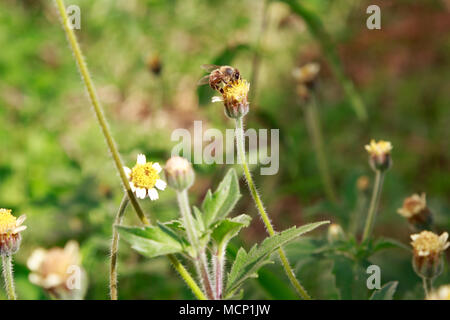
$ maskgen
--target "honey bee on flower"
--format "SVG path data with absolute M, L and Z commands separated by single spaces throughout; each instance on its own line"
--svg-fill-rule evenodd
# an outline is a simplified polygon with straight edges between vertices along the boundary
M 138 154 L 137 159 L 136 165 L 132 168 L 124 167 L 125 173 L 129 181 L 131 189 L 135 193 L 137 198 L 143 199 L 147 196 L 152 200 L 157 200 L 159 197 L 158 190 L 163 191 L 166 187 L 166 182 L 160 179 L 159 173 L 160 173 L 162 169 L 158 162 L 147 162 L 145 154 Z

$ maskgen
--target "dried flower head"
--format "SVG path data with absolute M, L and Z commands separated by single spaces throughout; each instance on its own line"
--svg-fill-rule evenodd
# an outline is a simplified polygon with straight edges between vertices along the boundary
M 55 247 L 47 250 L 42 248 L 35 249 L 27 261 L 27 265 L 31 272 L 28 278 L 31 282 L 45 289 L 50 294 L 59 299 L 81 299 L 86 291 L 87 284 L 87 280 L 85 272 L 81 266 L 81 260 L 78 243 L 75 241 L 69 241 L 64 248 Z M 79 281 L 79 286 L 74 285 L 74 281 Z M 79 276 L 81 279 L 71 279 L 75 276 Z
M 19 250 L 21 241 L 21 236 L 20 232 L 24 231 L 27 227 L 22 225 L 26 218 L 25 214 L 21 216 L 17 219 L 11 214 L 12 210 L 8 209 L 0 208 L 0 255 L 10 255 L 15 253 Z
M 399 208 L 397 211 L 399 214 L 408 219 L 412 226 L 419 230 L 421 230 L 429 228 L 432 222 L 432 218 L 431 213 L 426 204 L 426 197 L 425 193 L 420 194 L 422 195 L 414 194 L 404 200 L 402 208 Z
M 231 118 L 236 119 L 240 118 L 244 116 L 248 113 L 249 109 L 248 93 L 250 89 L 250 84 L 244 79 L 238 79 L 240 80 L 233 81 L 224 86 L 222 90 L 222 96 L 215 96 L 212 98 L 212 102 L 223 102 L 225 107 L 225 112 L 227 116 Z
M 307 100 L 310 98 L 311 91 L 314 89 L 317 78 L 320 71 L 320 65 L 317 63 L 308 63 L 301 67 L 295 68 L 292 72 L 292 74 L 297 83 L 296 90 L 297 93 L 302 99 Z
M 181 191 L 190 188 L 193 183 L 195 179 L 195 175 L 191 163 L 187 159 L 177 156 L 172 156 L 167 162 L 164 168 L 165 175 L 169 186 L 177 190 Z
M 159 173 L 161 172 L 162 168 L 158 163 L 147 162 L 144 154 L 138 154 L 137 159 L 136 165 L 131 169 L 127 167 L 124 167 L 125 172 L 130 182 L 130 186 L 132 190 L 138 198 L 143 199 L 147 196 L 152 200 L 157 200 L 159 197 L 157 189 L 162 190 L 166 189 L 166 182 L 160 179 Z
M 414 269 L 418 275 L 431 279 L 439 275 L 442 271 L 442 252 L 446 250 L 450 245 L 448 241 L 448 233 L 444 232 L 439 236 L 431 231 L 423 231 L 420 233 L 411 235 L 413 251 L 413 263 Z
M 392 163 L 390 153 L 393 148 L 391 142 L 382 140 L 376 142 L 373 138 L 368 146 L 366 144 L 365 148 L 369 154 L 370 158 L 370 164 L 374 170 L 379 170 L 383 171 L 389 169 Z
M 450 285 L 445 285 L 441 286 L 436 290 L 433 291 L 428 295 L 427 300 L 450 300 Z

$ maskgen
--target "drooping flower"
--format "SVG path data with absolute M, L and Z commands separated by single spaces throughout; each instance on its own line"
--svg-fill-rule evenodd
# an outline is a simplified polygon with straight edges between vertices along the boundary
M 420 194 L 413 194 L 413 195 L 404 199 L 403 206 L 396 211 L 404 217 L 407 218 L 411 225 L 420 230 L 426 229 L 430 227 L 432 220 L 431 213 L 427 206 L 426 201 L 426 197 L 425 193 Z
M 450 245 L 450 244 L 447 240 L 449 235 L 446 231 L 439 236 L 431 231 L 423 231 L 420 233 L 411 235 L 413 251 L 413 265 L 414 269 L 418 275 L 427 278 L 432 279 L 439 275 L 442 271 L 443 266 L 442 257 L 442 252 L 446 250 Z
M 437 289 L 433 291 L 428 295 L 427 300 L 450 300 L 450 285 L 445 285 L 441 286 Z
M 168 185 L 176 190 L 181 191 L 189 188 L 193 183 L 195 179 L 195 175 L 191 163 L 187 159 L 177 156 L 172 156 L 167 162 L 164 168 L 166 178 Z
M 157 189 L 163 191 L 166 187 L 166 182 L 160 179 L 159 173 L 160 173 L 162 169 L 160 165 L 156 162 L 154 163 L 146 161 L 146 157 L 142 154 L 138 154 L 137 159 L 136 165 L 131 169 L 127 167 L 124 167 L 125 172 L 129 180 L 131 189 L 135 193 L 137 198 L 143 199 L 147 196 L 152 200 L 157 200 L 159 197 Z
M 82 299 L 87 287 L 87 279 L 85 271 L 81 266 L 81 258 L 79 250 L 79 246 L 77 242 L 72 240 L 67 243 L 64 248 L 55 247 L 47 250 L 42 248 L 35 249 L 27 261 L 27 266 L 31 271 L 29 278 L 30 282 L 39 286 L 46 290 L 49 294 L 59 299 Z
M 370 158 L 369 160 L 370 164 L 374 170 L 379 170 L 383 171 L 389 169 L 392 163 L 390 155 L 391 151 L 393 148 L 391 142 L 387 141 L 381 140 L 377 142 L 373 139 L 372 139 L 369 144 L 365 146 L 365 148 L 369 154 Z
M 12 214 L 12 210 L 8 209 L 0 208 L 0 255 L 8 255 L 15 254 L 19 250 L 21 241 L 21 236 L 20 232 L 24 231 L 28 227 L 22 225 L 27 216 L 23 215 L 16 219 Z
M 235 81 L 230 82 L 223 87 L 222 92 L 222 96 L 215 96 L 212 98 L 212 102 L 223 102 L 225 107 L 225 112 L 227 116 L 234 119 L 238 119 L 246 115 L 249 111 L 249 106 L 248 95 L 250 88 L 250 83 L 244 79 L 240 79 Z

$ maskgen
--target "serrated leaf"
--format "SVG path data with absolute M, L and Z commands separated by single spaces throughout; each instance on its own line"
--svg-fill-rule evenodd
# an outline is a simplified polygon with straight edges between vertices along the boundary
M 136 227 L 116 226 L 121 236 L 126 241 L 137 251 L 143 255 L 151 258 L 164 255 L 182 252 L 186 250 L 186 243 L 167 226 L 157 225 L 159 226 L 150 226 L 142 228 Z
M 214 193 L 212 193 L 209 189 L 202 204 L 203 218 L 203 222 L 206 229 L 207 229 L 215 222 L 226 217 L 233 208 L 241 196 L 239 188 L 238 178 L 234 169 L 230 169 Z
M 378 290 L 374 291 L 370 298 L 370 300 L 392 300 L 395 293 L 398 285 L 398 281 L 392 281 L 387 283 Z
M 321 225 L 330 222 L 326 221 L 313 223 L 299 227 L 294 227 L 277 234 L 271 237 L 266 238 L 260 245 L 254 245 L 247 254 L 244 248 L 240 248 L 236 256 L 234 263 L 228 276 L 226 290 L 226 295 L 230 294 L 235 290 L 248 278 L 257 276 L 256 272 L 264 265 L 271 262 L 269 259 L 271 253 L 287 243 L 295 239 L 305 233 L 313 230 Z
M 251 218 L 250 216 L 243 214 L 238 216 L 231 219 L 226 219 L 222 220 L 215 225 L 213 230 L 211 234 L 212 239 L 218 247 L 222 247 L 238 234 L 241 229 L 248 226 L 250 224 Z

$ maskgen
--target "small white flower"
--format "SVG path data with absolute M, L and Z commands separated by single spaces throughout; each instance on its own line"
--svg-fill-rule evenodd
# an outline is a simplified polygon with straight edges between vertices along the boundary
M 158 162 L 153 163 L 146 161 L 146 156 L 143 154 L 138 154 L 136 164 L 132 169 L 125 167 L 124 168 L 125 173 L 129 181 L 131 189 L 136 195 L 136 197 L 140 199 L 145 199 L 147 195 L 151 200 L 157 200 L 159 197 L 157 189 L 163 191 L 166 187 L 166 182 L 160 179 L 159 173 L 160 173 L 162 169 Z

